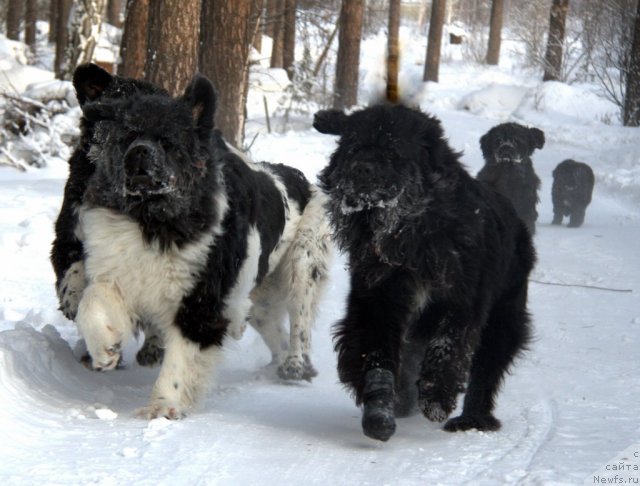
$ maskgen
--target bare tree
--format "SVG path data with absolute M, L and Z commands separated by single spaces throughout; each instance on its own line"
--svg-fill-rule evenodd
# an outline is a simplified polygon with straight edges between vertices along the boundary
M 128 0 L 126 6 L 124 27 L 120 49 L 120 53 L 121 63 L 118 68 L 119 74 L 126 77 L 141 79 L 145 77 L 145 67 L 147 47 L 149 0 Z
M 15 40 L 20 40 L 20 27 L 23 16 L 23 0 L 8 0 L 7 8 L 6 27 L 6 34 L 8 39 Z
M 629 65 L 626 77 L 626 88 L 624 102 L 623 121 L 625 126 L 632 126 L 636 127 L 640 126 L 640 0 L 637 5 L 637 10 L 635 16 L 632 45 L 631 44 Z
M 336 73 L 333 108 L 341 110 L 357 104 L 360 46 L 364 8 L 364 0 L 343 0 L 341 8 L 339 23 L 339 42 L 336 66 Z
M 118 27 L 122 27 L 121 15 L 122 7 L 122 0 L 108 0 L 107 11 L 107 22 L 112 25 Z
M 65 53 L 63 65 L 61 67 L 61 78 L 71 80 L 75 70 L 78 65 L 92 61 L 94 52 L 97 45 L 102 22 L 102 14 L 106 5 L 106 0 L 75 0 L 72 6 L 70 16 L 69 36 Z
M 271 60 L 270 64 L 272 68 L 279 68 L 283 67 L 284 31 L 284 14 L 285 0 L 276 0 L 274 8 L 270 13 L 270 21 L 273 25 L 272 47 Z
M 545 57 L 545 69 L 543 81 L 558 80 L 562 69 L 563 49 L 565 34 L 566 19 L 569 5 L 569 0 L 553 0 L 550 11 L 549 32 L 547 42 L 547 47 Z
M 486 59 L 486 63 L 490 65 L 498 65 L 500 56 L 501 40 L 501 35 L 503 22 L 504 8 L 504 0 L 493 0 L 492 2 L 489 37 L 488 47 Z
M 297 0 L 285 0 L 284 4 L 283 27 L 283 37 L 282 66 L 287 72 L 289 78 L 292 79 L 294 71 L 293 67 L 295 60 L 295 45 L 296 23 L 296 18 Z
M 253 35 L 250 18 L 253 0 L 228 0 L 223 2 L 218 0 L 203 0 L 203 7 L 201 67 L 202 73 L 211 79 L 218 89 L 218 107 L 216 117 L 216 125 L 222 132 L 227 141 L 238 148 L 242 146 L 244 134 L 245 112 L 249 62 L 249 51 Z
M 401 0 L 390 0 L 389 5 L 388 39 L 387 60 L 387 80 L 386 97 L 389 102 L 397 103 L 399 99 L 398 81 L 399 59 L 399 32 L 401 12 L 400 13 Z
M 36 45 L 36 31 L 37 9 L 37 0 L 26 0 L 25 5 L 25 42 L 34 52 Z
M 200 16 L 201 4 L 200 0 L 155 0 L 149 4 L 147 53 L 145 67 L 145 79 L 165 89 L 175 96 L 182 93 L 196 72 L 198 64 L 198 50 L 200 38 Z
M 54 69 L 57 79 L 63 79 L 63 69 L 65 54 L 69 37 L 68 23 L 72 1 L 70 0 L 57 0 L 58 12 L 56 16 L 56 35 L 56 46 L 54 62 Z
M 438 82 L 439 74 L 439 69 L 443 29 L 446 7 L 446 0 L 433 0 L 429 30 L 426 58 L 423 81 L 431 81 Z

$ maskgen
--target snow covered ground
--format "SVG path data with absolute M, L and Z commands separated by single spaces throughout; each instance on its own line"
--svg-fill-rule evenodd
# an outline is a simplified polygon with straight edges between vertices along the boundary
M 440 117 L 453 148 L 464 151 L 464 160 L 472 174 L 482 166 L 478 138 L 495 124 L 510 120 L 543 128 L 548 143 L 532 157 L 542 183 L 536 243 L 539 259 L 530 288 L 530 307 L 535 323 L 535 343 L 506 381 L 496 412 L 503 424 L 501 432 L 450 434 L 419 416 L 399 420 L 396 434 L 387 444 L 367 439 L 360 430 L 360 412 L 337 381 L 330 326 L 341 316 L 348 285 L 343 257 L 336 260 L 314 333 L 313 360 L 320 373 L 313 383 L 284 384 L 263 369 L 270 356 L 257 335 L 249 329 L 241 341 L 231 341 L 212 389 L 198 410 L 182 421 L 155 420 L 148 422 L 133 418 L 132 411 L 148 399 L 157 371 L 140 368 L 134 362 L 135 345 L 126 350 L 126 369 L 105 373 L 90 372 L 77 361 L 77 328 L 57 311 L 53 273 L 48 260 L 53 226 L 61 201 L 67 163 L 51 157 L 48 167 L 21 172 L 0 166 L 0 450 L 0 484 L 208 484 L 215 485 L 350 484 L 393 485 L 597 484 L 592 474 L 630 445 L 640 450 L 640 368 L 638 358 L 640 343 L 640 251 L 640 129 L 602 123 L 615 117 L 615 109 L 592 94 L 593 87 L 538 82 L 539 77 L 518 67 L 516 59 L 504 53 L 504 64 L 495 69 L 462 62 L 451 52 L 442 68 L 440 84 L 420 83 L 425 41 L 404 32 L 402 89 L 407 98 Z M 583 228 L 551 227 L 551 170 L 566 157 L 590 163 L 597 176 L 595 193 Z M 334 148 L 334 140 L 310 130 L 311 115 L 304 130 L 259 135 L 251 150 L 253 157 L 295 165 L 313 179 Z M 362 64 L 362 102 L 379 92 L 384 41 L 381 37 L 364 42 Z M 0 38 L 0 74 L 22 73 L 5 41 Z M 264 126 L 260 103 L 250 110 L 250 132 Z M 616 289 L 621 291 L 546 285 L 538 281 Z M 619 475 L 638 485 L 639 471 Z M 46 80 L 51 74 L 45 72 L 32 80 Z

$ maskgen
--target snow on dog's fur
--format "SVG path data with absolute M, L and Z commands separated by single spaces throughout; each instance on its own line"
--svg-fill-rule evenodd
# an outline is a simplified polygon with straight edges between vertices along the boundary
M 215 91 L 206 78 L 196 76 L 181 98 L 173 99 L 164 93 L 138 92 L 133 96 L 105 96 L 111 83 L 121 81 L 91 66 L 82 66 L 74 79 L 84 114 L 83 153 L 93 170 L 84 181 L 84 189 L 71 210 L 63 202 L 63 209 L 76 216 L 58 224 L 52 257 L 57 271 L 61 306 L 69 317 L 74 318 L 87 345 L 93 369 L 113 370 L 120 360 L 122 347 L 141 325 L 152 341 L 137 355 L 141 364 L 152 364 L 162 357 L 162 366 L 148 405 L 137 412 L 142 416 L 180 418 L 200 397 L 220 355 L 223 338 L 229 333 L 240 334 L 247 319 L 265 339 L 283 379 L 310 379 L 317 374 L 309 359 L 311 327 L 322 287 L 327 275 L 331 244 L 323 210 L 323 195 L 296 170 L 282 165 L 251 164 L 231 152 L 214 129 Z M 77 241 L 83 256 L 67 265 L 58 265 L 68 247 L 60 241 Z M 78 312 L 67 298 L 73 282 Z M 282 326 L 287 313 L 291 324 L 289 334 Z
M 330 198 L 328 209 L 338 245 L 348 253 L 351 284 L 345 317 L 336 324 L 335 337 L 340 380 L 355 393 L 356 403 L 364 405 L 362 424 L 365 435 L 385 441 L 395 432 L 395 416 L 406 415 L 418 407 L 429 420 L 443 421 L 454 411 L 457 395 L 468 381 L 462 414 L 447 421 L 445 429 L 451 431 L 472 429 L 495 430 L 501 425 L 492 413 L 500 382 L 515 356 L 524 348 L 531 330 L 526 308 L 528 275 L 535 259 L 531 236 L 507 199 L 470 177 L 446 142 L 439 120 L 403 106 L 378 105 L 346 115 L 338 111 L 321 111 L 315 115 L 314 127 L 322 133 L 340 135 L 338 147 L 318 179 Z

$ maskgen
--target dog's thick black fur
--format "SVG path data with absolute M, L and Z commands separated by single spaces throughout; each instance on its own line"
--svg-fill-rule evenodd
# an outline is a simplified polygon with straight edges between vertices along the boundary
M 583 224 L 587 206 L 591 203 L 593 189 L 595 181 L 594 174 L 591 168 L 588 164 L 567 159 L 557 165 L 553 172 L 552 199 L 554 216 L 552 224 L 561 225 L 564 215 L 569 217 L 568 227 L 579 227 Z
M 338 147 L 319 176 L 321 186 L 330 195 L 328 209 L 338 245 L 348 254 L 351 284 L 345 317 L 336 324 L 334 337 L 340 380 L 355 393 L 356 403 L 364 406 L 362 426 L 366 436 L 385 441 L 395 432 L 395 416 L 407 415 L 417 404 L 428 420 L 444 421 L 455 408 L 456 398 L 468 380 L 462 414 L 446 423 L 445 430 L 496 430 L 500 424 L 492 414 L 495 396 L 512 361 L 526 345 L 530 335 L 530 320 L 526 308 L 528 275 L 534 264 L 535 253 L 529 232 L 506 198 L 471 177 L 459 162 L 459 156 L 447 145 L 439 120 L 416 110 L 402 106 L 378 105 L 346 115 L 338 111 L 320 111 L 315 115 L 314 126 L 319 132 L 340 135 Z
M 539 200 L 538 195 L 540 180 L 534 170 L 531 157 L 535 149 L 541 149 L 545 144 L 544 132 L 536 128 L 528 128 L 516 123 L 504 123 L 494 127 L 481 137 L 480 144 L 485 161 L 485 166 L 477 173 L 477 179 L 487 183 L 498 192 L 506 196 L 513 204 L 519 217 L 525 222 L 531 233 L 535 234 L 535 223 L 538 216 L 536 205 Z
M 122 347 L 142 323 L 151 342 L 138 360 L 143 365 L 163 361 L 149 404 L 138 412 L 143 417 L 181 418 L 201 394 L 220 355 L 220 348 L 227 333 L 240 333 L 248 319 L 270 348 L 282 379 L 311 379 L 316 373 L 309 359 L 310 331 L 320 291 L 327 274 L 330 249 L 328 224 L 324 222 L 325 196 L 296 170 L 282 165 L 252 164 L 231 152 L 213 126 L 217 98 L 209 80 L 197 75 L 181 97 L 175 99 L 148 84 L 113 77 L 96 66 L 81 66 L 73 79 L 83 111 L 82 140 L 70 163 L 70 175 L 51 253 L 62 310 L 77 324 L 87 346 L 92 367 L 97 370 L 113 370 L 121 358 Z M 288 311 L 291 333 L 285 332 L 281 324 Z

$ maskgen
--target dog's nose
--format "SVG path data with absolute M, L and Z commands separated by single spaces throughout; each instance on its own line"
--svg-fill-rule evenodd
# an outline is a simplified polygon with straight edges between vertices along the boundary
M 153 155 L 153 148 L 146 144 L 138 144 L 128 150 L 125 155 L 124 162 L 126 175 L 130 177 L 141 176 L 147 175 Z

